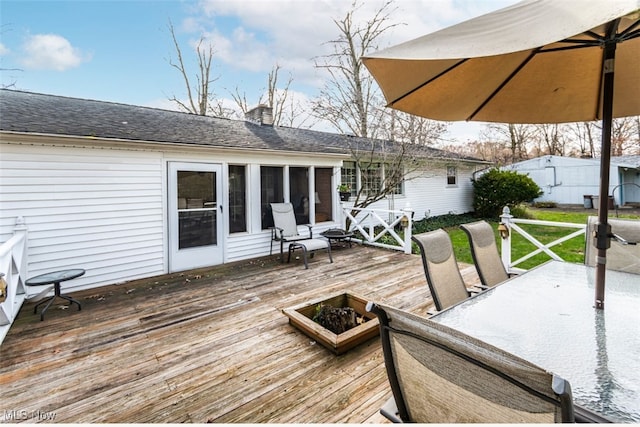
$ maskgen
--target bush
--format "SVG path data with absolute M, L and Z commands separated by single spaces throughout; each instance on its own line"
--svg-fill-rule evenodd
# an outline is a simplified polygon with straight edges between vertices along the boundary
M 422 219 L 413 223 L 412 232 L 414 234 L 418 234 L 442 228 L 458 227 L 459 225 L 475 221 L 475 218 L 470 214 L 445 214 L 445 215 L 430 217 Z
M 477 216 L 484 218 L 498 218 L 501 213 L 504 206 L 514 209 L 521 203 L 531 201 L 542 194 L 542 190 L 538 186 L 529 176 L 518 173 L 514 171 L 505 171 L 494 168 L 481 176 L 473 182 L 474 194 L 474 199 L 473 206 Z
M 532 204 L 532 207 L 537 208 L 556 208 L 557 206 L 556 202 L 550 201 L 542 201 L 540 202 L 536 202 Z

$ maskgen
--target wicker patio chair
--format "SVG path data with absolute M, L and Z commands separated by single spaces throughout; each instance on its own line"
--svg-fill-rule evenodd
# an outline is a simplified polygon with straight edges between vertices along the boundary
M 280 252 L 281 262 L 284 262 L 284 244 L 288 242 L 288 255 L 287 262 L 290 262 L 291 254 L 298 249 L 302 251 L 305 268 L 308 268 L 308 253 L 311 257 L 315 251 L 326 250 L 328 254 L 330 262 L 333 262 L 331 253 L 331 249 L 329 241 L 325 239 L 314 239 L 313 236 L 312 226 L 307 224 L 309 231 L 309 236 L 304 236 L 299 233 L 298 226 L 296 222 L 294 209 L 292 203 L 271 203 L 271 208 L 273 217 L 274 227 L 272 227 L 272 234 L 270 254 L 272 254 L 274 240 L 280 242 Z
M 459 270 L 449 235 L 441 229 L 412 236 L 412 240 L 417 244 L 420 250 L 426 278 L 437 312 L 465 300 L 470 296 Z
M 506 270 L 502 261 L 495 241 L 493 229 L 489 223 L 485 221 L 478 221 L 476 222 L 461 225 L 460 227 L 467 235 L 469 242 L 474 263 L 480 279 L 483 288 L 490 288 L 508 279 L 509 275 Z
M 368 302 L 367 310 L 378 315 L 385 365 L 393 396 L 380 411 L 384 416 L 395 422 L 440 423 L 535 423 L 574 422 L 574 410 L 570 386 L 567 381 L 511 354 L 434 321 L 396 309 Z

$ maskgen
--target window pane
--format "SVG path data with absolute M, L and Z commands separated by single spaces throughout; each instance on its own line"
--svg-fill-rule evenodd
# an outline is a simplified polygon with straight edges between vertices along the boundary
M 273 225 L 273 219 L 270 206 L 270 203 L 279 203 L 284 202 L 283 183 L 283 168 L 279 167 L 261 166 L 261 217 L 262 229 L 267 229 Z
M 331 221 L 333 209 L 332 204 L 332 179 L 333 170 L 330 168 L 315 168 L 315 193 L 314 197 L 315 209 L 315 222 Z
M 229 227 L 230 233 L 243 232 L 247 231 L 246 224 L 246 166 L 229 165 Z
M 404 193 L 402 192 L 404 177 L 404 171 L 402 166 L 395 166 L 390 163 L 385 163 L 384 166 L 385 180 L 388 186 L 392 186 L 392 193 L 398 195 Z
M 211 245 L 217 244 L 216 226 L 217 222 L 216 187 L 216 176 L 215 172 L 193 171 L 177 171 L 178 221 L 179 225 L 178 236 L 178 245 L 179 249 Z
M 370 194 L 375 194 L 380 191 L 381 177 L 381 169 L 379 163 L 371 163 L 366 169 L 362 171 L 363 187 L 365 193 Z
M 452 166 L 448 166 L 447 169 L 447 184 L 450 185 L 455 185 L 456 183 L 456 167 Z
M 341 183 L 349 185 L 352 197 L 357 194 L 357 183 L 356 166 L 355 162 L 351 161 L 344 161 L 341 171 Z
M 309 224 L 309 172 L 308 168 L 302 167 L 289 167 L 289 174 L 290 200 L 293 205 L 297 224 Z

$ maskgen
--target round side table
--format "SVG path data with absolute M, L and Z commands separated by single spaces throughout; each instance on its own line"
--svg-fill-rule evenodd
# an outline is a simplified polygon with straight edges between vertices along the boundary
M 54 295 L 42 301 L 38 302 L 34 308 L 34 314 L 37 313 L 37 308 L 42 304 L 47 303 L 40 315 L 41 321 L 44 320 L 44 314 L 51 305 L 57 296 L 58 297 L 67 300 L 70 306 L 74 303 L 78 305 L 78 310 L 81 311 L 81 304 L 76 300 L 70 297 L 61 294 L 60 283 L 69 280 L 79 277 L 85 274 L 85 269 L 69 269 L 54 272 L 46 273 L 29 279 L 24 283 L 29 286 L 40 286 L 52 284 L 54 285 Z

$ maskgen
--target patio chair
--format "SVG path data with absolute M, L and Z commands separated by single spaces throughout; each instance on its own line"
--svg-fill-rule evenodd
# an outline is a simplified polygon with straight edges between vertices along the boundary
M 640 274 L 640 220 L 609 218 L 608 221 L 611 227 L 611 232 L 613 236 L 610 247 L 607 251 L 606 260 L 606 269 L 615 270 L 638 274 Z M 585 265 L 596 266 L 597 249 L 594 238 L 598 222 L 598 218 L 594 216 L 590 216 L 587 221 L 587 230 L 585 242 Z
M 427 283 L 437 311 L 443 310 L 464 300 L 470 296 L 459 270 L 449 235 L 442 228 L 434 231 L 419 234 L 412 236 L 412 240 L 417 244 L 420 250 Z
M 493 230 L 490 224 L 484 220 L 461 225 L 460 227 L 467 235 L 469 242 L 474 263 L 482 285 L 481 287 L 485 289 L 492 287 L 508 279 L 509 276 L 502 261 L 496 244 Z
M 292 203 L 271 203 L 271 207 L 274 225 L 272 228 L 272 235 L 270 253 L 272 255 L 273 246 L 273 242 L 277 240 L 280 244 L 280 252 L 281 262 L 284 262 L 284 244 L 288 242 L 288 255 L 287 262 L 290 262 L 291 254 L 298 249 L 302 251 L 305 268 L 308 269 L 308 264 L 307 257 L 312 257 L 314 252 L 320 250 L 326 250 L 328 254 L 330 262 L 333 262 L 331 253 L 331 249 L 329 241 L 324 239 L 313 239 L 312 225 L 306 224 L 309 230 L 309 236 L 307 237 L 301 235 L 298 231 L 298 227 L 296 222 L 294 209 Z
M 570 384 L 565 380 L 529 362 L 472 337 L 428 319 L 397 309 L 369 302 L 366 309 L 378 316 L 385 365 L 393 396 L 383 407 L 380 412 L 392 422 L 443 423 L 534 423 L 574 422 L 575 417 Z

